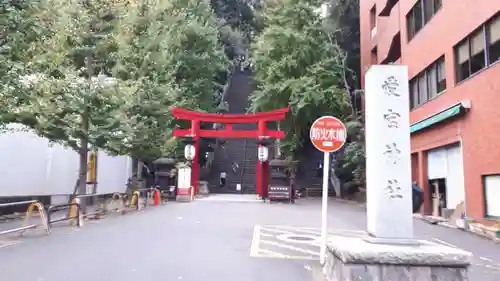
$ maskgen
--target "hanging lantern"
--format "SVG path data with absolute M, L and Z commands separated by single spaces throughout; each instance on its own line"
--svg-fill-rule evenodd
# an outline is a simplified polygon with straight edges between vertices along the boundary
M 196 151 L 195 146 L 191 144 L 187 144 L 184 149 L 184 154 L 185 158 L 189 161 L 192 161 L 195 157 Z
M 268 159 L 269 155 L 269 151 L 268 147 L 263 145 L 259 145 L 258 150 L 258 157 L 259 161 L 264 162 L 266 162 Z

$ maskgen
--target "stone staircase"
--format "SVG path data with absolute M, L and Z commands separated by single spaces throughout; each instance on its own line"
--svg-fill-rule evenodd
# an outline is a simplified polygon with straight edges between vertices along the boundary
M 317 197 L 322 195 L 322 177 L 317 177 L 317 166 L 319 162 L 323 160 L 323 153 L 317 150 L 310 144 L 306 144 L 303 151 L 299 157 L 299 172 L 297 176 L 297 181 L 300 189 L 306 197 Z M 329 196 L 334 196 L 335 192 L 333 187 L 329 182 Z
M 257 153 L 257 141 L 254 139 L 226 139 L 223 147 L 219 146 L 216 150 L 213 164 L 209 179 L 209 188 L 211 193 L 233 193 L 256 194 L 256 184 L 255 179 L 256 175 Z M 245 113 L 249 104 L 248 100 L 251 93 L 251 74 L 246 71 L 238 71 L 232 74 L 231 79 L 227 93 L 224 99 L 229 104 L 229 114 L 240 114 Z M 239 130 L 251 130 L 256 129 L 256 124 L 235 124 L 232 129 Z M 220 188 L 219 181 L 221 172 L 226 172 L 227 176 L 225 188 Z M 232 163 L 237 163 L 240 167 L 234 173 L 232 170 Z M 236 190 L 237 184 L 241 184 L 241 191 Z

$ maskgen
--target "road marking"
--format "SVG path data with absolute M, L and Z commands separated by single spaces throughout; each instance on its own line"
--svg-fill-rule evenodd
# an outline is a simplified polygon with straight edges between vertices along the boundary
M 254 228 L 250 252 L 250 256 L 258 256 L 259 252 L 260 242 L 260 231 L 261 227 L 260 225 L 256 225 Z
M 4 248 L 10 246 L 11 246 L 22 243 L 21 241 L 0 241 L 0 248 Z
M 494 263 L 495 262 L 491 259 L 484 257 L 480 256 L 479 258 L 484 261 L 486 261 Z
M 266 232 L 271 232 L 279 234 L 294 234 L 294 232 L 283 230 L 281 230 L 270 228 L 266 226 L 267 227 L 261 227 L 261 230 L 268 231 Z
M 263 231 L 262 233 L 261 231 L 260 236 L 265 237 L 274 237 L 274 235 L 265 233 Z
M 275 246 L 279 248 L 282 248 L 291 250 L 306 254 L 307 254 L 314 256 L 318 256 L 319 258 L 319 252 L 316 252 L 304 249 L 297 247 L 292 246 L 285 244 L 274 242 L 272 241 L 263 240 L 259 241 L 263 244 L 265 244 Z
M 458 248 L 458 247 L 452 244 L 437 238 L 431 238 L 432 241 L 433 239 L 433 241 L 446 246 L 454 248 Z
M 259 254 L 263 254 L 269 256 L 267 257 L 282 258 L 289 259 L 290 257 L 290 256 L 279 253 L 264 249 L 260 249 L 259 252 Z
M 313 260 L 317 261 L 319 257 L 321 231 L 320 228 L 292 226 L 268 225 L 256 225 L 253 230 L 252 242 L 250 248 L 250 256 L 258 258 L 275 258 L 301 260 Z M 364 235 L 365 231 L 344 229 L 330 230 L 329 240 L 332 240 L 339 236 L 357 236 Z
M 500 271 L 500 266 L 496 266 L 480 264 L 475 264 L 476 266 L 480 266 L 490 269 L 497 271 Z
M 317 235 L 321 236 L 321 229 L 319 228 L 310 227 L 290 226 L 267 225 L 263 228 L 267 231 L 280 233 L 297 234 L 297 232 L 310 234 L 313 235 Z M 329 233 L 333 235 L 363 235 L 367 232 L 363 230 L 341 229 L 329 229 Z

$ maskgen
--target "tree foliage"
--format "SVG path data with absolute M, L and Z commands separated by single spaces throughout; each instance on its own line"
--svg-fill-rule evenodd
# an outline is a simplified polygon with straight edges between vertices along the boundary
M 329 4 L 328 14 L 325 23 L 326 28 L 335 34 L 335 39 L 344 51 L 346 55 L 345 61 L 344 82 L 349 91 L 350 95 L 351 115 L 347 123 L 349 139 L 337 165 L 336 170 L 337 175 L 344 184 L 344 188 L 351 193 L 357 191 L 359 187 L 365 187 L 365 145 L 363 116 L 360 114 L 362 110 L 361 100 L 362 98 L 362 91 L 355 89 L 361 86 L 360 51 L 359 6 L 359 0 L 331 0 Z
M 218 28 L 217 21 L 206 1 L 189 1 L 173 0 L 140 5 L 130 8 L 121 21 L 119 35 L 121 47 L 118 54 L 119 60 L 114 72 L 118 78 L 135 84 L 135 95 L 127 111 L 128 119 L 135 129 L 131 138 L 131 149 L 134 155 L 140 155 L 147 158 L 154 158 L 165 152 L 167 140 L 171 138 L 171 130 L 176 124 L 172 119 L 170 111 L 175 106 L 198 111 L 213 111 L 215 104 L 212 96 L 223 87 L 216 80 L 218 73 L 226 71 L 227 63 L 222 46 L 218 40 Z M 176 147 L 170 139 L 168 147 Z
M 365 186 L 366 177 L 365 172 L 365 134 L 364 125 L 357 117 L 350 117 L 350 120 L 345 124 L 348 131 L 349 141 L 346 145 L 342 156 L 338 162 L 335 171 L 337 176 L 343 183 L 343 188 L 350 194 L 357 192 L 361 186 L 361 188 Z
M 360 87 L 360 80 L 359 78 L 361 74 L 360 65 L 360 37 L 359 14 L 359 0 L 329 0 L 327 14 L 324 24 L 326 29 L 333 34 L 334 38 L 341 48 L 347 55 L 346 62 L 346 81 L 352 89 L 353 88 Z
M 27 64 L 31 73 L 18 77 L 21 85 L 15 96 L 25 102 L 18 110 L 27 117 L 19 121 L 30 126 L 39 135 L 74 149 L 80 155 L 80 170 L 77 184 L 78 190 L 84 192 L 87 172 L 87 155 L 90 145 L 96 148 L 102 148 L 112 152 L 121 152 L 126 145 L 128 133 L 131 129 L 125 121 L 124 107 L 130 98 L 127 86 L 110 76 L 112 68 L 116 62 L 114 55 L 119 47 L 113 35 L 118 19 L 123 13 L 126 7 L 124 2 L 98 0 L 85 2 L 73 0 L 69 1 L 52 0 L 45 2 L 45 6 L 41 7 L 45 15 L 44 22 L 47 32 L 31 44 L 38 50 Z
M 152 160 L 167 151 L 175 153 L 179 143 L 171 136 L 172 129 L 180 124 L 173 120 L 169 110 L 177 106 L 200 111 L 214 111 L 213 94 L 222 87 L 217 79 L 219 74 L 227 69 L 227 62 L 219 36 L 219 24 L 207 1 L 162 0 L 152 3 L 117 0 L 112 1 L 100 0 L 41 0 L 33 2 L 13 1 L 5 0 L 0 7 L 0 71 L 2 75 L 0 123 L 18 122 L 27 125 L 39 135 L 72 148 L 80 154 L 79 190 L 84 190 L 89 146 L 118 154 L 128 154 L 144 160 Z
M 262 29 L 262 23 L 259 12 L 261 7 L 260 0 L 211 0 L 211 6 L 219 20 L 220 32 L 220 37 L 225 46 L 226 53 L 229 59 L 232 59 L 239 55 L 245 55 L 247 49 L 253 39 Z
M 24 115 L 19 108 L 28 102 L 24 99 L 23 90 L 19 78 L 20 77 L 29 73 L 31 66 L 31 59 L 40 49 L 39 40 L 48 33 L 48 29 L 45 23 L 47 16 L 43 9 L 43 5 L 41 1 L 20 0 L 18 1 L 0 1 L 0 102 L 2 106 L 0 108 L 0 124 L 5 124 L 20 119 L 31 119 L 32 115 Z
M 279 5 L 268 7 L 265 14 L 265 28 L 256 39 L 252 50 L 255 74 L 258 89 L 251 97 L 251 111 L 266 111 L 291 106 L 291 112 L 286 121 L 281 124 L 283 129 L 287 132 L 287 137 L 282 144 L 285 153 L 291 155 L 297 151 L 308 132 L 310 126 L 315 119 L 323 115 L 332 115 L 342 118 L 348 113 L 348 95 L 342 84 L 343 63 L 343 54 L 330 33 L 324 28 L 323 20 L 317 12 L 320 3 L 312 0 L 284 0 Z

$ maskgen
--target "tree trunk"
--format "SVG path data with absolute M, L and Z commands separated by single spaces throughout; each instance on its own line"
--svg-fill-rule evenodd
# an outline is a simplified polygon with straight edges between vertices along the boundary
M 86 137 L 82 137 L 80 141 L 81 142 L 78 153 L 79 155 L 79 165 L 78 188 L 78 194 L 82 195 L 87 193 L 86 187 L 87 183 L 88 163 L 88 141 Z M 89 124 L 89 120 L 88 116 L 89 114 L 88 108 L 81 117 L 82 119 L 82 131 L 88 133 Z M 85 215 L 86 211 L 86 199 L 82 199 L 81 204 L 82 211 Z
M 89 145 L 88 140 L 90 117 L 89 97 L 91 94 L 92 89 L 91 86 L 91 80 L 93 72 L 92 63 L 92 57 L 90 54 L 86 59 L 86 66 L 88 86 L 88 92 L 85 96 L 84 104 L 85 108 L 81 116 L 81 128 L 83 135 L 80 139 L 79 156 L 79 165 L 78 188 L 78 194 L 82 195 L 87 193 L 86 187 L 87 183 L 88 163 L 88 155 Z M 87 201 L 86 198 L 81 200 L 81 208 L 83 213 L 86 214 L 86 205 Z
M 142 174 L 144 164 L 143 161 L 139 160 L 137 162 L 137 180 L 139 181 L 143 180 L 143 172 Z

